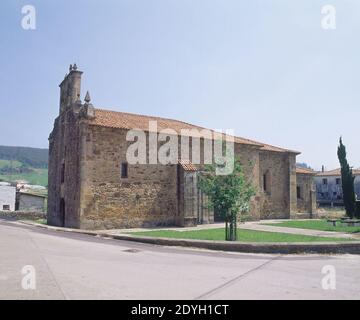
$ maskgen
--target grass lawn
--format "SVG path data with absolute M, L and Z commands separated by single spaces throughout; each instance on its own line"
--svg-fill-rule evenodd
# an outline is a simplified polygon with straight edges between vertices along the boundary
M 334 227 L 329 223 L 325 220 L 312 220 L 300 221 L 294 220 L 290 220 L 288 221 L 276 223 L 266 223 L 264 224 L 269 225 L 283 227 L 287 227 L 296 228 L 309 229 L 325 231 L 329 231 L 349 233 L 353 233 L 360 232 L 360 227 L 349 227 L 345 225 L 340 223 L 340 221 L 338 222 L 336 227 Z
M 238 241 L 247 242 L 317 242 L 340 241 L 347 241 L 352 239 L 344 239 L 325 237 L 307 236 L 290 234 L 269 232 L 247 230 L 239 229 L 238 234 Z M 156 237 L 160 237 L 184 239 L 213 240 L 225 240 L 225 232 L 224 228 L 220 228 L 216 229 L 199 230 L 189 231 L 184 231 L 164 230 L 154 231 L 134 232 L 130 233 L 133 235 Z
M 47 225 L 47 219 L 38 219 L 33 222 L 35 222 L 39 224 Z
M 26 221 L 40 224 L 45 225 L 47 225 L 47 219 L 43 219 L 29 220 L 25 219 L 22 221 Z

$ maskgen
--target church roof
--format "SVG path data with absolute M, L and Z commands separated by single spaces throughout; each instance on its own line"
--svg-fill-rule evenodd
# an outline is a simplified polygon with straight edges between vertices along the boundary
M 99 109 L 95 109 L 95 118 L 90 121 L 90 124 L 104 127 L 126 129 L 130 130 L 133 129 L 139 129 L 148 132 L 149 130 L 149 121 L 157 121 L 157 130 L 160 131 L 166 129 L 174 129 L 179 135 L 182 129 L 186 129 L 190 130 L 193 129 L 202 130 L 206 128 L 176 120 L 158 117 L 121 112 Z M 263 150 L 268 151 L 299 154 L 299 152 L 281 148 L 244 138 L 234 136 L 234 143 L 256 146 Z M 210 131 L 214 132 L 216 131 L 212 130 Z

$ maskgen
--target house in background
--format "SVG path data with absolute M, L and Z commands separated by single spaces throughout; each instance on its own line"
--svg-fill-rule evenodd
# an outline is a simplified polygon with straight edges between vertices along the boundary
M 45 210 L 47 197 L 45 195 L 34 193 L 23 191 L 22 192 L 21 190 L 17 192 L 16 199 L 16 210 L 21 211 L 44 212 Z
M 27 188 L 21 187 L 23 188 L 18 189 L 17 186 L 7 182 L 0 182 L 0 211 L 12 211 L 31 212 L 44 212 L 46 207 L 47 201 L 47 194 L 42 190 Z
M 342 187 L 341 172 L 340 168 L 329 171 L 324 171 L 320 172 L 315 176 L 316 192 L 317 201 L 318 205 L 329 206 L 343 206 L 343 198 Z M 360 169 L 353 169 L 353 174 L 355 177 L 354 186 L 357 199 L 360 199 Z
M 16 187 L 11 185 L 10 183 L 4 182 L 0 182 L 0 211 L 15 211 L 15 207 Z

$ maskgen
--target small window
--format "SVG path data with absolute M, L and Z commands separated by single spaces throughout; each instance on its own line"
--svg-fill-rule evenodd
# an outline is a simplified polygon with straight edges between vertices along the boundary
M 65 163 L 62 164 L 61 173 L 61 183 L 64 183 L 65 179 Z
M 341 179 L 340 178 L 336 178 L 336 185 L 340 185 L 341 183 Z
M 270 173 L 268 170 L 263 176 L 263 191 L 269 194 L 270 194 L 271 190 L 270 191 L 271 187 L 271 180 Z
M 6 211 L 10 211 L 10 205 L 3 205 L 3 210 Z
M 121 165 L 121 178 L 128 178 L 128 163 L 124 162 Z
M 297 186 L 297 198 L 299 199 L 303 198 L 301 196 L 301 187 L 299 186 Z
M 263 190 L 266 191 L 267 191 L 267 178 L 265 173 L 263 176 Z
M 323 179 L 323 185 L 327 185 L 328 184 L 328 180 L 327 179 Z

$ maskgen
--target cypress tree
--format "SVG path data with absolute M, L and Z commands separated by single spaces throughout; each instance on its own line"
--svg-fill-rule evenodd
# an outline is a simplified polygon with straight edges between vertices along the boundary
M 341 136 L 340 139 L 337 153 L 338 157 L 341 167 L 341 174 L 342 182 L 343 198 L 344 204 L 347 216 L 353 219 L 355 212 L 355 202 L 356 200 L 354 188 L 354 181 L 355 177 L 353 175 L 352 169 L 349 165 L 346 156 L 346 148 L 343 143 Z

